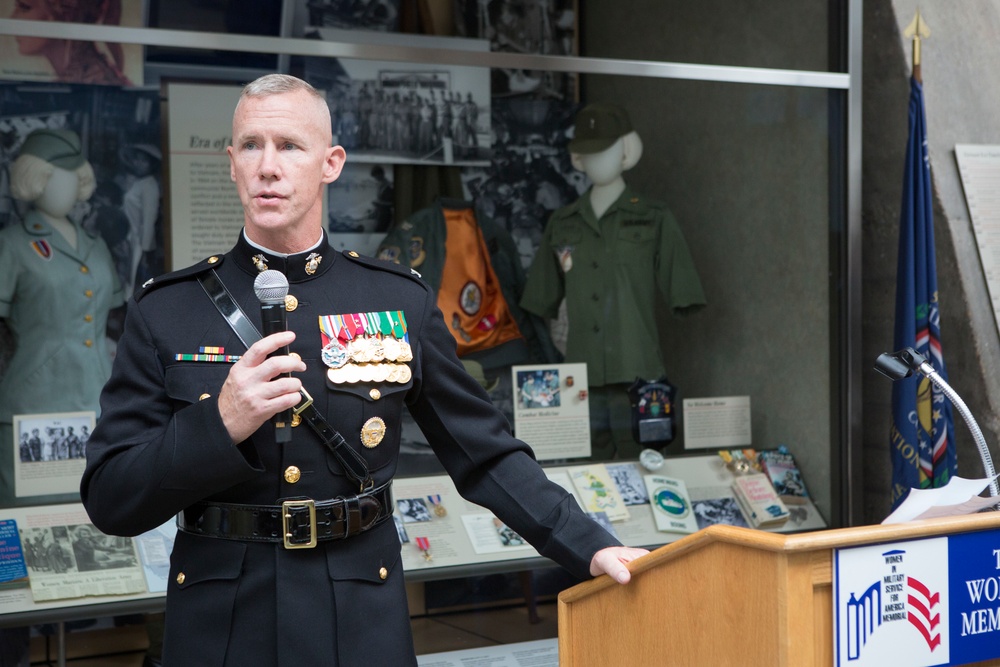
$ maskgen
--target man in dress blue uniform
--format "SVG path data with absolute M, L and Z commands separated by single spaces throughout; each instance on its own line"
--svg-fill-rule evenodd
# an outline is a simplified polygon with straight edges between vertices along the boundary
M 164 665 L 177 666 L 415 665 L 397 533 L 391 519 L 389 488 L 398 458 L 401 411 L 406 404 L 464 497 L 488 508 L 539 550 L 580 577 L 607 573 L 623 584 L 631 577 L 625 564 L 646 551 L 624 547 L 583 513 L 569 494 L 548 480 L 525 444 L 511 437 L 508 424 L 456 358 L 455 345 L 428 286 L 406 268 L 330 249 L 322 223 L 322 192 L 340 173 L 346 153 L 332 143 L 330 114 L 323 97 L 303 81 L 284 75 L 267 75 L 245 87 L 234 116 L 231 169 L 245 212 L 245 227 L 231 252 L 152 281 L 133 297 L 111 377 L 102 395 L 102 416 L 89 442 L 81 496 L 95 526 L 108 534 L 137 535 L 179 514 L 167 599 Z M 264 268 L 284 272 L 290 284 L 286 305 L 289 331 L 266 336 L 246 349 L 199 282 L 216 275 L 246 316 L 260 328 L 260 305 L 252 286 Z M 276 443 L 273 415 L 302 404 L 303 390 L 315 400 L 285 443 Z M 366 471 L 359 486 L 356 463 L 360 458 Z M 336 429 L 346 442 L 329 435 Z

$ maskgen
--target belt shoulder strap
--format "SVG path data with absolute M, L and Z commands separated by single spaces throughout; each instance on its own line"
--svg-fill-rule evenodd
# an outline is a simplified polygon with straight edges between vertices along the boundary
M 303 401 L 294 411 L 301 416 L 317 434 L 323 443 L 335 456 L 348 476 L 358 483 L 363 491 L 373 486 L 373 480 L 362 456 L 348 445 L 342 435 L 332 426 L 312 403 L 312 399 L 304 391 L 301 391 Z M 199 274 L 198 279 L 205 292 L 241 341 L 248 348 L 262 337 L 253 324 L 242 310 L 213 268 L 206 273 Z

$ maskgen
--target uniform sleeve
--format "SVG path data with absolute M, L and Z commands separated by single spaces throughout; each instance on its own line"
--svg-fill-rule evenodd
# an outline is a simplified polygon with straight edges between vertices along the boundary
M 585 514 L 570 494 L 547 478 L 528 445 L 513 437 L 506 419 L 492 404 L 487 394 L 464 370 L 455 353 L 455 343 L 433 302 L 428 299 L 415 358 L 415 381 L 409 401 L 410 411 L 464 498 L 489 509 L 500 519 L 528 541 L 544 556 L 554 560 L 580 578 L 589 578 L 589 567 L 593 554 L 605 547 L 621 544 Z
M 15 256 L 8 235 L 0 234 L 0 318 L 9 318 L 12 309 L 14 296 L 17 288 L 18 274 L 20 270 L 20 263 Z
M 707 303 L 694 262 L 680 228 L 669 211 L 664 211 L 661 232 L 661 243 L 656 270 L 658 286 L 675 314 L 690 314 L 699 310 Z
M 129 305 L 123 334 L 118 346 L 111 377 L 101 394 L 101 416 L 87 444 L 87 464 L 81 483 L 82 500 L 94 525 L 106 534 L 134 536 L 160 525 L 193 502 L 260 474 L 254 450 L 232 445 L 218 410 L 216 394 L 202 400 L 187 401 L 176 389 L 184 378 L 168 378 L 149 327 L 138 302 L 133 300 Z
M 558 317 L 558 310 L 564 296 L 564 278 L 551 242 L 551 231 L 554 220 L 550 220 L 528 273 L 527 280 L 520 303 L 522 308 L 541 317 L 552 319 Z

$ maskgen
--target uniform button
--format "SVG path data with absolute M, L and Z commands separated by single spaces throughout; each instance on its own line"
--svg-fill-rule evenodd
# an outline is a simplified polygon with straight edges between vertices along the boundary
M 298 353 L 294 352 L 289 352 L 289 355 L 297 360 L 301 361 L 301 357 Z
M 80 272 L 85 274 L 89 273 L 89 271 L 88 267 L 84 265 L 80 267 Z
M 210 264 L 218 263 L 219 259 L 217 256 L 216 256 L 212 256 L 206 261 Z
M 93 318 L 93 316 L 89 314 L 88 314 L 84 316 L 85 323 L 86 322 L 92 322 Z
M 386 580 L 388 575 L 388 571 L 385 567 L 381 567 L 379 570 L 379 576 L 381 580 Z
M 179 585 L 183 585 L 184 582 L 186 578 L 186 575 L 182 572 L 177 573 L 176 582 Z
M 204 393 L 200 395 L 198 400 L 201 401 L 211 397 L 212 396 L 208 393 Z
M 359 254 L 357 252 L 353 251 L 349 251 L 348 254 L 350 256 L 355 258 L 359 257 Z
M 84 293 L 85 297 L 90 298 L 93 296 L 93 291 L 88 289 Z
M 297 309 L 299 302 L 297 298 L 294 295 L 288 294 L 285 297 L 285 307 L 286 311 L 291 312 Z
M 299 481 L 301 477 L 301 473 L 300 469 L 295 466 L 288 466 L 284 472 L 284 479 L 287 483 L 291 484 L 295 484 Z
M 302 420 L 301 416 L 298 414 L 293 412 L 292 416 L 291 425 L 293 428 L 299 426 Z
M 369 393 L 370 396 L 372 400 L 379 400 L 381 397 L 381 392 L 376 388 L 372 388 Z
M 93 346 L 93 342 L 91 339 L 87 339 L 84 341 L 84 345 L 89 348 Z

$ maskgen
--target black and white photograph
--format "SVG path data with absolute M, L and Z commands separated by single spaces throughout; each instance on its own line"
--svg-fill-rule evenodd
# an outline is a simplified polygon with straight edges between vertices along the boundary
M 555 368 L 551 369 L 524 371 L 517 371 L 518 406 L 524 409 L 561 407 L 559 371 Z
M 454 0 L 456 32 L 462 36 L 488 39 L 493 51 L 548 55 L 574 55 L 576 51 L 576 0 Z M 575 94 L 575 77 L 569 74 L 518 69 L 494 69 L 492 73 L 492 90 L 494 96 L 515 95 L 530 95 L 572 99 Z
M 606 467 L 610 476 L 622 497 L 626 506 L 649 504 L 648 492 L 641 472 L 634 463 L 620 463 L 616 464 L 608 463 Z
M 350 153 L 348 159 L 338 179 L 327 188 L 327 228 L 331 246 L 338 250 L 353 250 L 363 255 L 374 256 L 382 239 L 393 223 L 394 203 L 393 165 L 387 164 L 354 163 Z
M 17 441 L 16 451 L 22 464 L 42 463 L 75 459 L 81 460 L 85 458 L 85 448 L 94 424 L 94 414 L 90 412 L 77 413 L 29 415 L 17 416 L 15 434 Z
M 393 514 L 393 520 L 399 540 L 403 544 L 409 543 L 410 540 L 403 522 L 397 514 Z
M 426 500 L 422 498 L 410 498 L 408 499 L 398 499 L 396 502 L 397 508 L 404 523 L 411 523 L 431 521 L 433 517 L 427 506 Z
M 104 535 L 91 524 L 21 528 L 22 546 L 30 575 L 49 574 L 82 573 L 104 570 L 137 567 L 138 561 L 131 538 Z
M 734 497 L 730 496 L 696 501 L 692 501 L 692 508 L 696 518 L 699 530 L 711 525 L 722 524 L 743 527 L 749 527 Z
M 494 518 L 493 523 L 499 537 L 502 545 L 506 547 L 513 546 L 523 546 L 527 544 L 523 538 L 498 518 Z
M 355 29 L 386 32 L 398 32 L 400 23 L 400 8 L 401 0 L 296 0 L 293 32 L 295 36 L 301 36 L 309 32 L 311 28 L 322 27 L 330 27 L 344 29 Z
M 430 165 L 485 166 L 489 164 L 491 128 L 489 74 L 487 68 L 327 58 L 305 58 L 305 78 L 317 89 L 325 92 L 332 117 L 334 141 L 343 147 L 354 162 Z M 316 33 L 323 39 L 335 39 L 336 32 L 321 30 Z
M 492 103 L 492 154 L 490 167 L 463 169 L 462 176 L 466 199 L 477 202 L 477 210 L 508 231 L 518 249 L 522 267 L 526 270 L 531 266 L 547 221 L 554 211 L 577 200 L 589 186 L 588 178 L 572 166 L 567 145 L 572 133 L 577 104 L 567 102 L 522 98 L 494 99 Z

